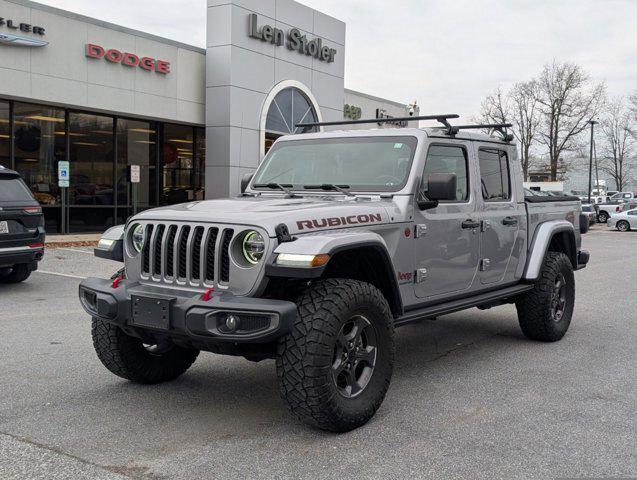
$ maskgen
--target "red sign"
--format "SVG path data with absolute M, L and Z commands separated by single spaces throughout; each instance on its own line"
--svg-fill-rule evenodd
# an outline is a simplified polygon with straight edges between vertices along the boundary
M 103 58 L 110 63 L 119 63 L 128 67 L 138 67 L 148 71 L 154 71 L 161 74 L 166 74 L 170 73 L 170 63 L 166 61 L 161 60 L 150 57 L 140 57 L 132 53 L 126 52 L 122 52 L 116 49 L 105 49 L 99 45 L 91 44 L 86 44 L 86 56 L 90 58 L 101 59 Z

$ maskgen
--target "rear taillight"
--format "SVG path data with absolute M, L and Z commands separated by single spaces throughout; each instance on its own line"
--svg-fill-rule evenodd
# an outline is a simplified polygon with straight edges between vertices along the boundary
M 41 207 L 37 206 L 39 207 L 23 207 L 23 211 L 28 214 L 42 214 L 42 210 Z
M 617 213 L 621 212 L 621 207 L 617 206 L 616 209 L 615 209 Z
M 44 244 L 42 243 L 35 243 L 33 244 L 29 244 L 28 247 L 32 249 L 37 249 L 44 248 Z

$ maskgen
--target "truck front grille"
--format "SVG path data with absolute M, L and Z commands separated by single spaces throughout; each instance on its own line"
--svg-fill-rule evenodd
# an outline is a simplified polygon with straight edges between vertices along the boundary
M 230 249 L 232 240 L 234 236 L 234 230 L 212 226 L 196 226 L 173 224 L 146 225 L 146 243 L 142 252 L 142 278 L 166 283 L 187 284 L 198 286 L 211 285 L 215 283 L 230 283 Z M 216 258 L 221 258 L 220 265 L 216 265 Z

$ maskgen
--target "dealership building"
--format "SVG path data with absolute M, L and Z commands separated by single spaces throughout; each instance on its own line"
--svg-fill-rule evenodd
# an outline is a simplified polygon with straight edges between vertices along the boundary
M 17 170 L 43 207 L 48 233 L 98 232 L 123 221 L 137 209 L 236 194 L 243 175 L 254 171 L 273 142 L 281 135 L 298 133 L 297 123 L 365 118 L 402 117 L 418 113 L 418 107 L 344 89 L 346 26 L 343 22 L 291 0 L 206 0 L 207 38 L 205 49 L 185 44 L 25 0 L 0 0 L 0 165 Z M 68 188 L 58 179 L 59 162 L 69 162 Z M 131 166 L 139 183 L 129 183 Z

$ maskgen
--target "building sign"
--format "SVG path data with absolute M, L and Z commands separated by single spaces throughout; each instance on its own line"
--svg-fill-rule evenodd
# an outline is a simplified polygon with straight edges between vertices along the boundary
M 344 117 L 348 119 L 354 120 L 358 120 L 361 119 L 362 115 L 362 109 L 359 107 L 353 105 L 345 104 L 344 107 Z
M 386 122 L 378 123 L 379 126 L 386 125 L 391 125 L 403 128 L 408 126 L 408 121 L 390 121 Z M 386 110 L 379 108 L 376 111 L 376 119 L 388 119 L 395 118 L 391 115 L 387 114 Z
M 170 63 L 166 61 L 157 59 L 150 57 L 140 57 L 132 53 L 122 51 L 115 49 L 106 49 L 101 46 L 94 44 L 87 44 L 85 51 L 86 57 L 96 59 L 103 59 L 108 62 L 116 64 L 118 63 L 131 68 L 138 67 L 147 71 L 154 71 L 160 74 L 167 74 L 171 72 Z
M 0 17 L 0 27 L 7 30 L 15 32 L 15 33 L 7 33 L 0 31 L 0 44 L 7 45 L 29 47 L 41 47 L 49 44 L 48 42 L 35 38 L 18 34 L 17 33 L 31 33 L 41 36 L 45 36 L 45 28 L 38 26 L 34 26 L 28 23 L 20 22 L 2 17 Z
M 310 40 L 299 29 L 295 28 L 290 29 L 287 33 L 280 29 L 266 24 L 261 27 L 258 26 L 258 18 L 257 14 L 249 14 L 249 36 L 253 38 L 279 46 L 286 45 L 288 49 L 297 51 L 302 54 L 307 55 L 329 63 L 333 63 L 337 50 L 323 45 L 321 37 Z

